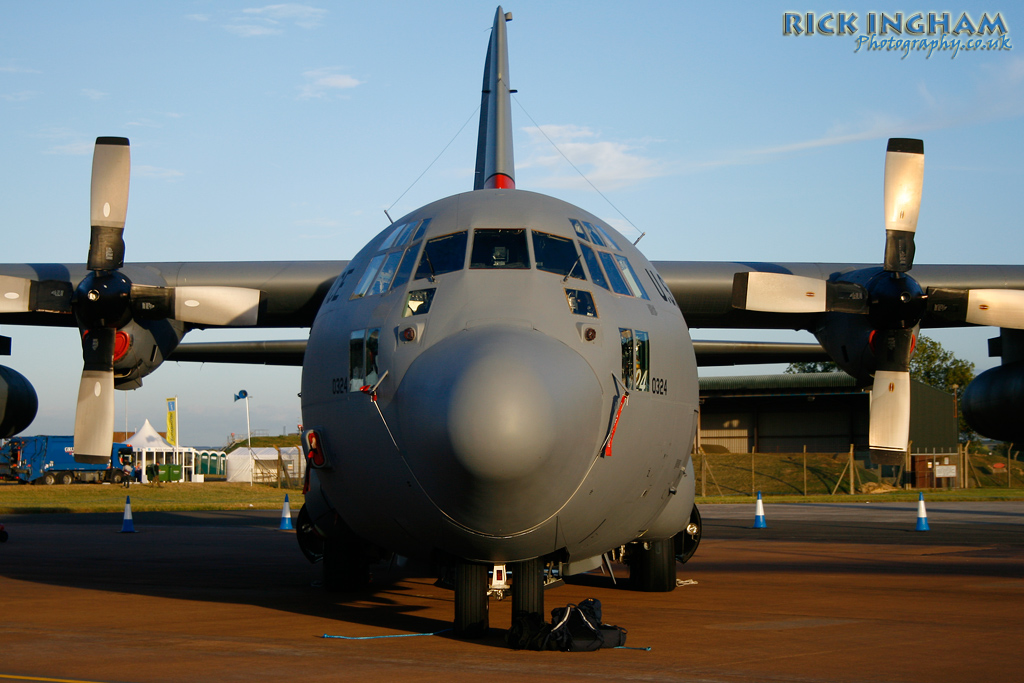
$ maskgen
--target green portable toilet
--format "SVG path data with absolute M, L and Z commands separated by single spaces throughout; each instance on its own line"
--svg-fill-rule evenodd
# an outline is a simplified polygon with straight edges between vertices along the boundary
M 199 468 L 199 472 L 204 475 L 209 474 L 209 453 L 204 451 L 199 454 L 200 464 Z

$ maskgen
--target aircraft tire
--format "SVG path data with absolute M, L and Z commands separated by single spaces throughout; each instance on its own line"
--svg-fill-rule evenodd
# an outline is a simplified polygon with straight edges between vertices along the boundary
M 512 564 L 513 577 L 512 592 L 512 611 L 513 615 L 520 611 L 544 615 L 544 583 L 540 558 L 533 559 Z
M 489 628 L 488 587 L 488 565 L 463 561 L 459 561 L 456 571 L 454 632 L 456 636 L 464 638 L 479 638 L 485 636 Z
M 676 587 L 676 559 L 674 551 L 674 538 L 637 543 L 631 554 L 629 582 L 632 590 L 647 592 L 670 592 Z
M 343 593 L 364 590 L 370 582 L 369 563 L 359 544 L 350 542 L 342 536 L 335 536 L 324 540 L 323 552 L 323 587 L 329 592 L 339 592 Z

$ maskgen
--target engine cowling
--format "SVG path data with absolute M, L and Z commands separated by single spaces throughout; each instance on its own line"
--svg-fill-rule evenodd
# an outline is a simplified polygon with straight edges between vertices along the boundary
M 177 346 L 185 333 L 185 324 L 178 321 L 165 319 L 163 320 L 133 320 L 117 331 L 115 345 L 114 365 L 115 387 L 122 390 L 139 388 L 142 384 L 142 378 L 154 371 Z
M 1016 443 L 1024 442 L 1024 425 L 1020 418 L 1020 407 L 1024 402 L 1024 360 L 1002 365 L 983 372 L 970 383 L 963 394 L 961 405 L 964 416 L 970 426 L 979 433 L 989 438 Z
M 19 433 L 28 427 L 33 421 L 38 409 L 38 399 L 35 389 L 25 377 L 16 371 L 6 366 L 0 366 L 0 438 L 9 438 Z

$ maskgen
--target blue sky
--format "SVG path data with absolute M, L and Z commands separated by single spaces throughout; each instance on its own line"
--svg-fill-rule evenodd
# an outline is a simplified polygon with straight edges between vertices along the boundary
M 88 206 L 92 143 L 100 135 L 126 135 L 132 142 L 133 171 L 126 237 L 128 261 L 350 259 L 387 221 L 432 200 L 471 188 L 483 59 L 495 5 L 481 2 L 298 3 L 270 5 L 240 2 L 43 2 L 0 4 L 0 213 L 4 218 L 4 262 L 84 262 L 88 244 Z M 504 6 L 515 17 L 509 28 L 518 187 L 551 194 L 593 211 L 631 237 L 648 232 L 640 246 L 651 260 L 880 261 L 883 247 L 882 174 L 886 137 L 922 137 L 926 152 L 924 199 L 917 236 L 917 263 L 1022 263 L 1024 211 L 1024 54 L 1012 39 L 1024 13 L 1001 4 L 806 6 L 797 11 L 856 12 L 862 36 L 868 11 L 968 13 L 974 19 L 999 11 L 1009 31 L 1010 50 L 919 53 L 859 50 L 853 36 L 783 36 L 783 15 L 791 3 L 543 2 L 525 0 Z M 163 397 L 178 395 L 184 441 L 212 446 L 245 429 L 244 408 L 230 399 L 242 387 L 250 391 L 253 428 L 276 433 L 299 422 L 298 369 L 167 364 L 127 397 L 118 394 L 117 428 L 135 429 L 146 417 L 163 429 Z M 67 433 L 71 430 L 81 361 L 76 332 L 3 327 L 15 350 L 5 362 L 25 374 L 40 392 L 40 412 L 29 433 Z M 995 331 L 981 328 L 933 335 L 960 356 L 988 368 L 985 341 Z M 812 340 L 807 333 L 735 334 L 699 329 L 694 337 Z M 538 124 L 604 194 L 592 190 L 537 131 Z M 191 333 L 186 341 L 218 340 L 239 334 Z

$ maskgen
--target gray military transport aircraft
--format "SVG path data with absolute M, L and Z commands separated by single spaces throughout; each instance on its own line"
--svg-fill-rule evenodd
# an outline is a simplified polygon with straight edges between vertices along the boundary
M 114 416 L 113 389 L 133 389 L 166 359 L 302 365 L 302 437 L 307 460 L 306 502 L 299 514 L 298 542 L 310 561 L 323 560 L 326 583 L 345 590 L 366 587 L 370 562 L 393 555 L 428 559 L 455 578 L 455 629 L 468 636 L 488 627 L 488 593 L 511 591 L 514 609 L 543 613 L 543 590 L 561 576 L 598 568 L 611 550 L 622 551 L 634 590 L 672 591 L 678 562 L 688 559 L 701 539 L 691 458 L 698 414 L 697 365 L 830 358 L 872 389 L 870 445 L 880 459 L 908 448 L 909 364 L 918 327 L 974 324 L 1000 326 L 1004 365 L 982 374 L 964 397 L 982 432 L 1011 440 L 1022 430 L 1010 410 L 1024 399 L 1024 336 L 1024 266 L 918 266 L 910 277 L 923 175 L 923 144 L 919 140 L 890 139 L 885 162 L 885 250 L 883 264 L 651 262 L 603 220 L 561 200 L 515 188 L 505 12 L 497 8 L 486 57 L 474 189 L 415 209 L 380 232 L 350 261 L 227 263 L 124 263 L 130 152 L 125 138 L 98 138 L 93 162 L 91 236 L 87 264 L 13 264 L 0 266 L 0 323 L 79 327 L 84 362 L 75 420 L 75 456 L 86 461 L 109 456 Z M 692 342 L 689 327 L 808 329 L 822 345 Z M 179 344 L 188 330 L 218 326 L 309 328 L 308 341 Z M 35 414 L 35 392 L 24 378 L 4 367 L 5 406 L 0 429 L 8 436 L 26 427 Z

